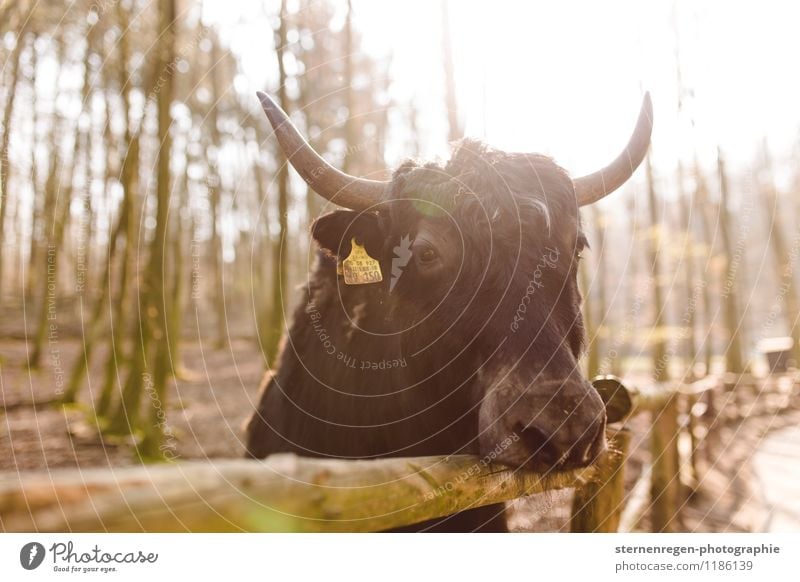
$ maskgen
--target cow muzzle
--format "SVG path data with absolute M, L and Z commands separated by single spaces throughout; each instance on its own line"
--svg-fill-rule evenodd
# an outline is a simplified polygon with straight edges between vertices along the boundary
M 488 394 L 481 406 L 479 446 L 481 455 L 493 462 L 540 471 L 574 468 L 591 465 L 606 448 L 605 432 L 606 420 L 605 407 L 599 395 L 590 384 L 582 379 L 571 380 L 538 382 L 534 388 L 518 388 L 513 385 L 500 386 Z

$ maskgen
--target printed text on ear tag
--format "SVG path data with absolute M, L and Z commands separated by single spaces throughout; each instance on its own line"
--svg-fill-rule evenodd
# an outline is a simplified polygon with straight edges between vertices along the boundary
M 379 262 L 371 257 L 370 257 L 363 246 L 357 243 L 355 237 L 351 241 L 352 249 L 350 255 L 342 262 L 342 269 L 346 285 L 356 285 L 382 282 L 382 275 Z

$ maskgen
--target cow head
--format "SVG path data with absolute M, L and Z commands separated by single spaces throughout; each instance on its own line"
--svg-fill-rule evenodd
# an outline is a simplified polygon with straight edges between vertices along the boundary
M 279 107 L 267 95 L 259 94 L 260 101 L 290 162 L 316 193 L 350 210 L 337 210 L 316 220 L 311 234 L 335 267 L 363 247 L 371 266 L 366 271 L 379 272 L 381 280 L 357 286 L 369 309 L 380 310 L 381 317 L 368 319 L 376 338 L 394 335 L 409 360 L 409 384 L 429 383 L 441 392 L 430 397 L 439 402 L 458 389 L 455 417 L 472 419 L 472 431 L 461 450 L 487 455 L 492 460 L 541 470 L 589 465 L 605 448 L 605 414 L 602 400 L 579 371 L 578 362 L 585 341 L 577 277 L 580 254 L 588 245 L 581 227 L 579 207 L 596 201 L 621 186 L 640 164 L 649 145 L 652 123 L 652 104 L 646 95 L 636 128 L 625 150 L 608 167 L 575 180 L 546 155 L 501 152 L 476 141 L 463 140 L 445 165 L 404 163 L 387 182 L 352 177 L 339 171 L 312 150 Z M 342 293 L 351 291 L 341 274 L 337 277 Z

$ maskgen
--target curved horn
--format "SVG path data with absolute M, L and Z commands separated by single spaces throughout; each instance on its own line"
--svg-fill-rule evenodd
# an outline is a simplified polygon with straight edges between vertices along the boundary
M 308 144 L 286 114 L 271 97 L 262 92 L 256 92 L 262 107 L 274 130 L 282 150 L 298 173 L 315 192 L 334 203 L 355 210 L 366 210 L 381 199 L 388 182 L 357 178 L 344 173 L 332 166 Z
M 637 124 L 627 145 L 618 157 L 607 166 L 598 171 L 578 178 L 573 181 L 579 206 L 587 205 L 597 201 L 614 191 L 626 182 L 637 168 L 644 158 L 649 148 L 653 122 L 652 102 L 648 91 L 644 96 Z

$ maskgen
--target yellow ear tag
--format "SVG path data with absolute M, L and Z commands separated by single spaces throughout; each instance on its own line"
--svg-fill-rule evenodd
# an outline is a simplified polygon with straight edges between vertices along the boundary
M 351 285 L 357 285 L 381 282 L 383 280 L 379 262 L 368 255 L 364 247 L 356 242 L 355 237 L 351 241 L 352 250 L 350 254 L 342 263 L 342 270 L 346 284 Z

